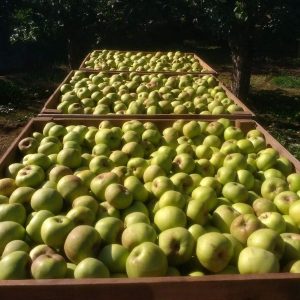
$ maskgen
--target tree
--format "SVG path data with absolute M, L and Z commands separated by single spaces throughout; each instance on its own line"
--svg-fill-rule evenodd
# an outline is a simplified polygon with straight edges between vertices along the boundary
M 282 27 L 287 28 L 287 16 L 293 16 L 293 9 L 299 9 L 299 4 L 295 4 L 295 0 L 288 0 L 286 1 L 278 0 L 193 0 L 188 0 L 195 15 L 196 22 L 203 21 L 203 16 L 207 17 L 206 26 L 210 28 L 211 34 L 216 34 L 228 40 L 228 44 L 231 50 L 231 56 L 233 65 L 232 82 L 232 88 L 236 95 L 243 99 L 247 98 L 249 90 L 254 46 L 257 36 L 265 32 L 271 35 L 278 31 Z

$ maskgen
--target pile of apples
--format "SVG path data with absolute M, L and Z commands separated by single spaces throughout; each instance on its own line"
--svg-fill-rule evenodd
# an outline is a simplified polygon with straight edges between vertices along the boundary
M 276 272 L 300 272 L 300 174 L 296 173 L 290 161 L 268 146 L 262 133 L 256 129 L 244 132 L 228 119 L 223 118 L 212 122 L 190 120 L 164 121 L 155 123 L 148 121 L 102 121 L 98 126 L 70 125 L 66 126 L 52 122 L 46 123 L 42 132 L 34 132 L 19 142 L 19 161 L 11 164 L 7 167 L 0 182 L 0 279 L 89 278 L 175 276 L 200 276 L 212 274 L 250 274 Z
M 125 52 L 113 50 L 98 50 L 91 52 L 89 59 L 85 63 L 86 68 L 110 71 L 136 71 L 159 72 L 163 71 L 178 72 L 200 72 L 205 71 L 193 54 L 186 54 L 179 51 L 163 53 L 164 52 L 155 52 L 146 54 L 142 52 Z
M 58 111 L 67 114 L 92 114 L 96 115 L 111 114 L 145 114 L 149 115 L 164 114 L 194 114 L 209 115 L 232 114 L 242 110 L 242 108 L 229 98 L 223 88 L 219 86 L 217 81 L 212 75 L 196 76 L 191 74 L 171 76 L 163 74 L 151 74 L 143 75 L 133 72 L 128 74 L 124 73 L 111 75 L 101 72 L 97 74 L 88 74 L 82 71 L 75 71 L 74 75 L 71 79 L 69 83 L 63 84 L 60 89 L 61 95 L 60 102 L 57 107 Z

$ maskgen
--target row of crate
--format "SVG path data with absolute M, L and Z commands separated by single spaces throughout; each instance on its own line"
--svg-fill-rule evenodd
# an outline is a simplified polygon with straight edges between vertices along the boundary
M 3 299 L 23 299 L 26 292 L 30 295 L 30 299 L 81 299 L 96 299 L 100 298 L 111 299 L 184 299 L 195 299 L 204 298 L 208 300 L 217 299 L 264 299 L 271 296 L 273 300 L 294 299 L 299 290 L 299 276 L 295 274 L 280 273 L 276 274 L 236 275 L 215 275 L 199 277 L 177 277 L 155 278 L 124 279 L 120 278 L 75 280 L 69 279 L 4 281 L 0 283 L 0 292 Z M 188 54 L 194 56 L 205 70 L 204 72 L 176 72 L 162 71 L 156 72 L 134 71 L 134 75 L 146 76 L 162 74 L 167 78 L 179 76 L 190 76 L 194 78 L 200 78 L 207 75 L 215 81 L 219 91 L 224 91 L 227 97 L 242 109 L 232 114 L 225 113 L 208 115 L 192 113 L 178 114 L 170 113 L 150 115 L 144 114 L 126 114 L 108 113 L 99 115 L 95 114 L 69 114 L 60 112 L 57 108 L 61 101 L 63 85 L 69 84 L 76 72 L 72 70 L 50 97 L 38 117 L 30 120 L 21 133 L 7 150 L 0 160 L 0 175 L 4 176 L 5 171 L 9 164 L 19 161 L 21 157 L 18 148 L 18 144 L 22 139 L 31 136 L 33 132 L 41 132 L 46 124 L 50 122 L 65 126 L 76 125 L 94 126 L 98 127 L 99 123 L 104 120 L 110 121 L 113 125 L 118 126 L 129 120 L 138 120 L 142 122 L 152 121 L 160 130 L 171 125 L 175 121 L 180 119 L 212 122 L 224 117 L 229 119 L 245 133 L 253 129 L 257 129 L 264 135 L 267 145 L 277 150 L 280 155 L 287 158 L 294 166 L 296 171 L 300 173 L 300 162 L 292 155 L 261 126 L 253 119 L 254 113 L 239 99 L 218 79 L 217 74 L 210 66 L 201 59 L 193 54 Z M 85 63 L 89 61 L 94 52 L 87 55 L 80 67 L 80 76 L 92 76 L 100 72 L 109 77 L 120 74 L 125 78 L 132 73 L 128 70 L 93 70 Z M 152 53 L 147 51 L 146 55 Z

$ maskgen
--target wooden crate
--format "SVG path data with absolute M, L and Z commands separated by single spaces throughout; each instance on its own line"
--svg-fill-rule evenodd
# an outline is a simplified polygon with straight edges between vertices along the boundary
M 14 280 L 0 281 L 0 293 L 1 299 L 23 300 L 27 297 L 31 300 L 56 300 L 60 299 L 67 300 L 92 300 L 96 299 L 119 300 L 161 299 L 166 300 L 193 299 L 216 300 L 263 300 L 271 298 L 273 300 L 296 300 L 300 291 L 300 274 L 279 273 L 271 274 L 243 275 L 208 275 L 201 277 L 192 277 L 182 276 L 178 277 L 144 278 L 133 279 L 123 278 L 97 279 L 83 279 L 79 280 L 71 279 L 25 280 Z M 83 118 L 71 119 L 62 117 L 58 118 L 44 117 L 33 119 L 29 122 L 0 160 L 0 177 L 7 165 L 18 160 L 18 142 L 35 131 L 41 130 L 47 122 L 52 121 L 62 125 L 83 124 L 88 126 L 97 125 L 106 118 Z M 257 128 L 264 134 L 268 144 L 277 150 L 283 156 L 289 159 L 294 165 L 296 170 L 300 172 L 300 163 L 264 129 L 256 122 L 252 120 L 237 119 L 234 124 L 246 132 L 252 129 Z M 170 125 L 175 120 L 151 120 L 161 129 Z M 116 125 L 122 125 L 126 120 L 110 119 Z
M 204 71 L 200 72 L 195 72 L 189 71 L 183 73 L 198 74 L 211 74 L 218 75 L 218 72 L 216 71 L 202 59 L 200 57 L 193 53 L 187 52 L 181 52 L 185 55 L 192 55 L 198 60 L 199 64 L 203 67 Z M 82 62 L 79 68 L 81 70 L 94 70 L 91 68 L 87 68 L 85 64 L 85 62 L 89 60 L 90 58 L 91 53 L 88 53 L 87 55 Z M 125 52 L 130 52 L 134 54 L 140 52 L 142 52 L 144 55 L 157 53 L 153 51 L 129 51 L 123 50 L 125 51 L 113 50 L 109 50 L 112 51 L 117 51 L 127 53 Z M 148 71 L 151 73 L 168 73 L 169 71 L 158 71 L 160 72 Z M 119 70 L 115 70 L 111 71 L 116 73 L 120 72 L 124 72 L 124 69 L 123 71 Z M 179 73 L 175 71 L 170 71 L 170 72 L 175 73 Z M 165 54 L 168 52 L 161 52 L 160 50 L 161 53 Z M 96 70 L 100 71 L 102 70 L 97 68 Z M 94 51 L 102 51 L 98 49 Z
M 239 111 L 233 114 L 208 115 L 186 114 L 180 114 L 182 115 L 174 114 L 169 114 L 145 115 L 147 114 L 129 115 L 111 114 L 107 116 L 115 118 L 127 119 L 138 118 L 165 118 L 176 119 L 181 118 L 188 119 L 197 117 L 202 118 L 214 118 L 218 117 L 235 118 L 251 118 L 255 114 L 238 98 L 220 81 L 214 76 L 214 78 L 218 81 L 220 86 L 224 89 L 228 97 L 233 100 L 235 104 L 239 105 L 244 111 Z M 72 70 L 49 98 L 42 109 L 41 114 L 61 114 L 57 109 L 58 104 L 60 103 L 61 95 L 60 89 L 62 85 L 68 83 L 73 76 L 76 70 Z M 81 114 L 67 114 L 71 119 L 77 116 L 94 116 L 91 114 L 87 115 Z M 93 70 L 84 71 L 88 74 L 99 73 L 99 71 Z M 172 76 L 181 75 L 184 73 L 173 74 L 175 73 L 166 72 L 166 75 Z M 120 72 L 105 71 L 104 74 L 112 75 Z M 150 73 L 144 72 L 134 72 L 142 75 Z M 196 74 L 200 77 L 204 74 Z M 129 71 L 124 73 L 130 73 Z

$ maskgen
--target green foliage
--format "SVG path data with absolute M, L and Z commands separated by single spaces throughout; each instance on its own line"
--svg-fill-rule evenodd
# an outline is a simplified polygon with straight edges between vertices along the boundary
M 282 76 L 277 76 L 272 79 L 272 82 L 276 85 L 283 88 L 300 88 L 300 77 L 291 76 L 285 75 L 280 75 Z

